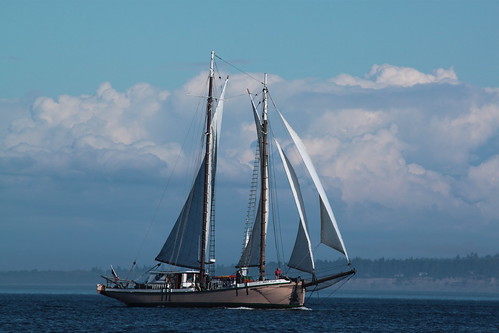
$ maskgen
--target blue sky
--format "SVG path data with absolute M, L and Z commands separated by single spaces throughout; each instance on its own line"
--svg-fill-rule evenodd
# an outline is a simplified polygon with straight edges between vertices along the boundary
M 2 1 L 0 8 L 0 212 L 3 228 L 0 238 L 0 269 L 103 267 L 110 263 L 125 264 L 138 255 L 144 263 L 156 256 L 183 194 L 180 182 L 188 176 L 176 173 L 167 202 L 152 216 L 177 155 L 189 155 L 182 141 L 199 102 L 193 95 L 201 95 L 210 50 L 258 78 L 263 71 L 270 73 L 270 88 L 279 107 L 303 137 L 323 178 L 351 257 L 437 257 L 471 253 L 492 254 L 498 253 L 499 215 L 497 211 L 499 151 L 499 4 L 495 1 L 256 1 L 252 2 L 214 1 Z M 218 209 L 221 221 L 232 215 L 244 220 L 252 140 L 246 99 L 237 98 L 248 88 L 257 89 L 255 82 L 219 61 L 220 71 L 231 74 L 223 136 L 230 140 L 222 149 L 220 196 L 232 209 Z M 228 241 L 220 247 L 220 261 L 228 264 L 235 261 L 226 250 L 235 244 L 239 252 L 241 230 L 231 229 L 219 236 Z

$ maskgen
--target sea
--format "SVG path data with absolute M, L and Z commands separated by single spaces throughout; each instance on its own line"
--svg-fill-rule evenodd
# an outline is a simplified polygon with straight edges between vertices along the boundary
M 413 294 L 348 292 L 337 293 L 329 297 L 313 295 L 307 299 L 306 307 L 290 310 L 264 310 L 244 308 L 148 308 L 128 307 L 112 299 L 96 294 L 92 291 L 58 287 L 48 288 L 34 288 L 0 288 L 0 332 L 217 332 L 298 332 L 302 333 L 333 332 L 499 332 L 499 296 L 490 297 L 486 295 Z

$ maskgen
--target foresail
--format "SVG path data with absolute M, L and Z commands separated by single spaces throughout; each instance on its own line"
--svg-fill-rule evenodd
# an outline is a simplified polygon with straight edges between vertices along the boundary
M 200 167 L 193 186 L 178 218 L 171 232 L 159 254 L 157 255 L 156 260 L 162 262 L 182 267 L 199 268 L 200 248 L 200 243 L 202 230 L 203 212 L 204 182 L 204 171 L 205 165 L 204 160 Z
M 226 80 L 223 88 L 210 124 L 211 138 L 211 160 L 207 165 L 205 157 L 200 166 L 193 185 L 179 216 L 156 260 L 162 262 L 177 266 L 192 268 L 199 268 L 201 248 L 203 246 L 207 249 L 209 241 L 209 227 L 207 231 L 206 244 L 201 244 L 203 224 L 203 209 L 206 190 L 208 203 L 206 218 L 211 219 L 212 214 L 213 198 L 216 170 L 218 145 L 220 138 L 220 133 L 222 121 L 225 88 L 228 80 Z M 205 185 L 205 168 L 208 164 L 208 174 L 209 183 Z
M 279 114 L 299 152 L 306 167 L 320 196 L 321 216 L 321 242 L 326 245 L 337 250 L 345 255 L 346 259 L 349 261 L 348 255 L 331 207 L 324 189 L 316 171 L 302 141 L 298 135 L 289 124 L 281 113 L 279 111 Z
M 277 140 L 275 140 L 276 145 L 284 167 L 293 195 L 300 219 L 298 231 L 294 247 L 289 261 L 287 266 L 303 271 L 308 272 L 313 274 L 315 269 L 310 238 L 308 231 L 307 222 L 303 201 L 299 184 L 296 174 L 292 166 Z

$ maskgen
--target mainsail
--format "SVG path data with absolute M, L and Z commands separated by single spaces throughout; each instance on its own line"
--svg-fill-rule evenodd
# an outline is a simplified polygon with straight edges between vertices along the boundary
M 259 265 L 260 252 L 261 226 L 261 208 L 259 204 L 258 206 L 257 215 L 256 215 L 254 224 L 251 233 L 241 256 L 239 262 L 236 267 L 254 267 Z
M 258 201 L 258 206 L 257 213 L 255 220 L 245 247 L 243 251 L 237 267 L 254 267 L 259 265 L 260 261 L 261 234 L 262 208 L 262 195 L 260 192 L 260 197 Z M 262 164 L 263 158 L 263 135 L 262 122 L 260 119 L 257 108 L 248 89 L 248 93 L 250 97 L 255 124 L 257 135 L 259 157 L 258 159 Z M 263 165 L 260 166 L 262 169 Z

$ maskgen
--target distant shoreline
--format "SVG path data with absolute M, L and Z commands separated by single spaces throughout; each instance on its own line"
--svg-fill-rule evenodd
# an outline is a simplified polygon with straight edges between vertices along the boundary
M 384 295 L 394 293 L 398 295 L 405 294 L 417 296 L 422 295 L 440 295 L 445 292 L 454 295 L 467 295 L 499 297 L 499 254 L 480 257 L 475 254 L 465 256 L 445 259 L 433 258 L 387 259 L 368 259 L 356 258 L 352 259 L 352 265 L 357 269 L 357 274 L 351 279 L 342 285 L 338 292 L 342 294 Z M 101 275 L 110 275 L 109 271 L 95 268 L 90 270 L 36 270 L 0 271 L 0 293 L 21 291 L 38 293 L 40 291 L 66 293 L 77 292 L 94 293 L 96 284 L 102 282 Z M 324 261 L 318 260 L 316 268 L 317 272 L 326 271 L 333 269 L 345 269 L 345 263 L 340 261 Z M 116 266 L 116 270 L 120 276 L 135 279 L 142 273 L 148 271 L 148 266 L 136 267 L 134 271 Z M 235 270 L 234 265 L 217 265 L 216 270 L 217 274 L 234 274 Z M 320 295 L 328 295 L 338 289 L 334 286 L 321 292 Z M 272 271 L 277 267 L 276 263 L 271 262 L 267 264 L 268 271 Z
M 354 278 L 338 288 L 333 287 L 322 291 L 317 295 L 324 297 L 357 297 L 378 298 L 393 297 L 398 298 L 402 297 L 415 298 L 456 298 L 460 299 L 479 298 L 499 299 L 499 287 L 498 280 L 494 278 L 484 279 L 472 279 L 456 278 L 436 279 L 430 278 L 408 279 L 382 278 Z M 0 278 L 0 293 L 29 294 L 96 294 L 95 287 L 100 280 L 98 274 L 90 281 L 82 281 L 66 282 L 54 280 L 50 282 L 38 282 L 34 281 L 21 283 L 13 281 L 7 282 Z

